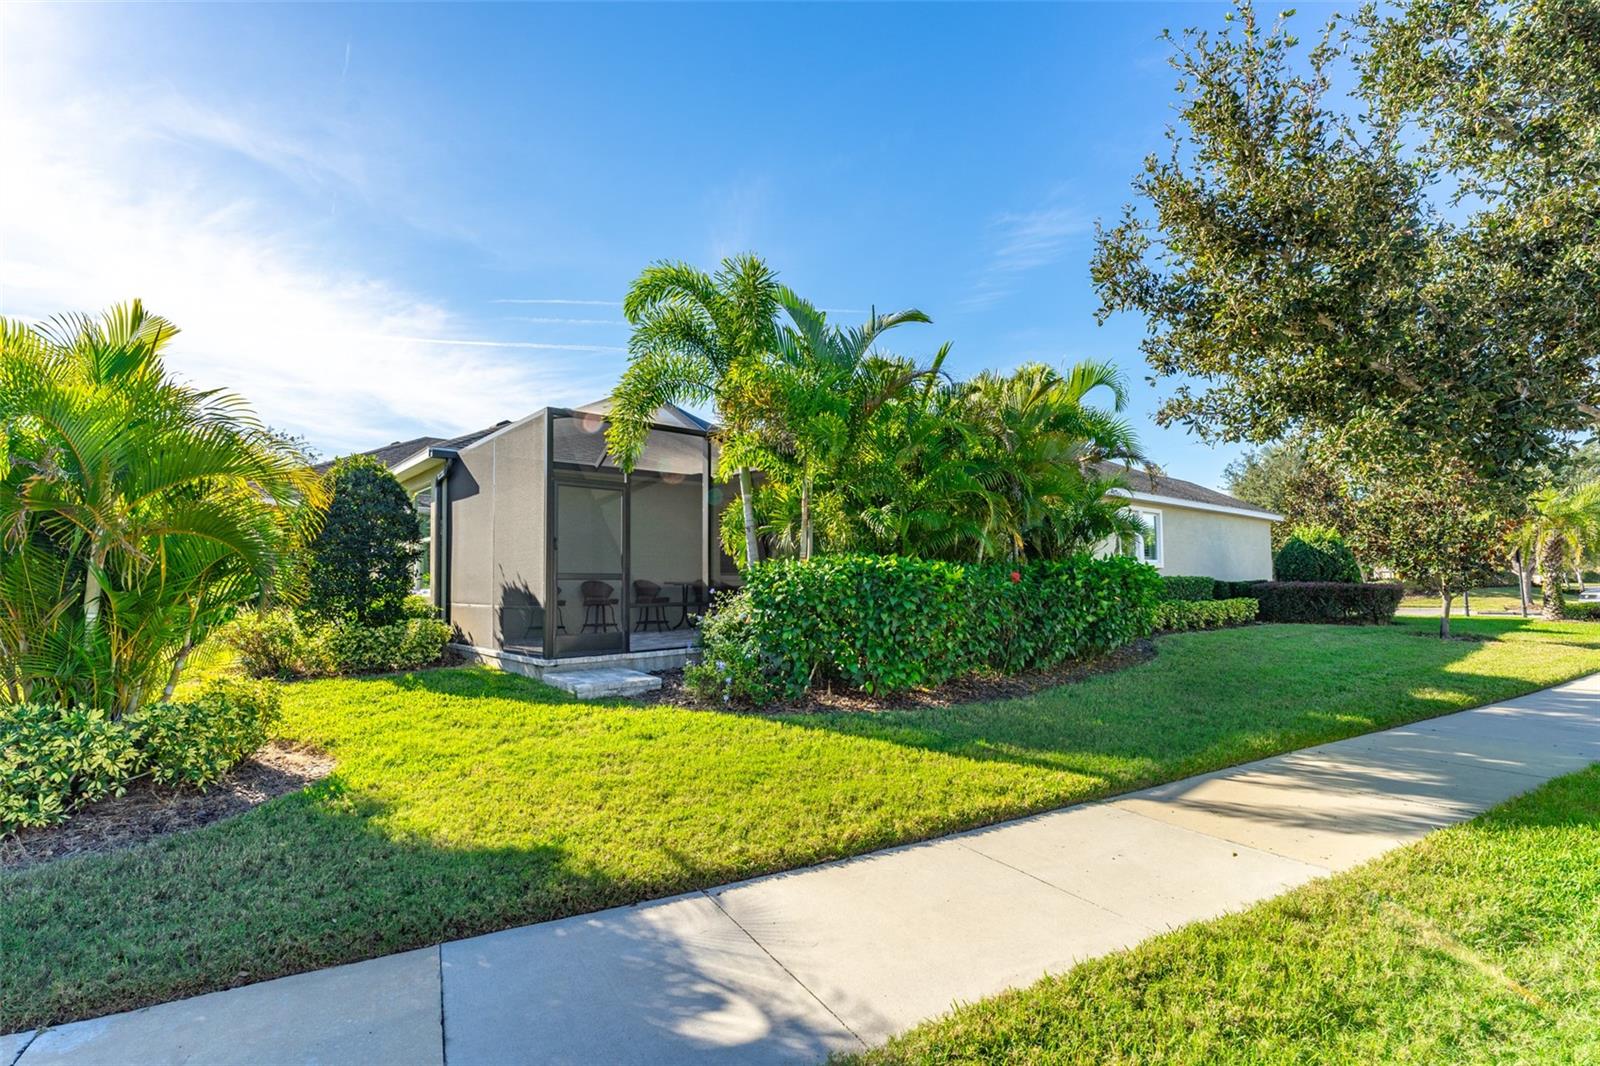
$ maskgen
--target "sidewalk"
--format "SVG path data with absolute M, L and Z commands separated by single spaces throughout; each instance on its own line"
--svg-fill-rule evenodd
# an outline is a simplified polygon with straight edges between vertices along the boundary
M 487 1064 L 549 1062 L 805 1062 L 875 1042 L 949 1008 L 1142 940 L 1153 933 L 1249 905 L 1316 877 L 1355 865 L 1600 759 L 1600 673 L 1517 699 L 955 836 L 655 902 L 535 925 L 0 1040 L 0 1064 L 284 1063 Z

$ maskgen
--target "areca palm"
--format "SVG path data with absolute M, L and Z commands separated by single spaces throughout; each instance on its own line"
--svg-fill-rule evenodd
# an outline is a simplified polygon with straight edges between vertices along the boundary
M 634 328 L 629 342 L 630 362 L 614 392 L 607 435 L 608 447 L 623 470 L 631 470 L 641 456 L 655 410 L 668 403 L 713 404 L 725 438 L 718 474 L 736 473 L 740 489 L 746 562 L 752 565 L 760 559 L 751 472 L 740 445 L 759 425 L 766 407 L 748 401 L 748 392 L 763 385 L 763 368 L 771 362 L 776 341 L 781 289 L 775 273 L 758 257 L 748 254 L 724 259 L 716 275 L 710 275 L 684 262 L 651 264 L 633 283 L 623 301 L 624 314 Z
M 264 428 L 236 395 L 191 389 L 167 376 L 160 353 L 178 330 L 134 301 L 96 319 L 71 315 L 34 329 L 13 320 L 0 325 L 0 423 L 0 545 L 0 673 L 8 700 L 42 699 L 100 707 L 115 716 L 131 711 L 158 689 L 170 695 L 191 650 L 213 626 L 270 592 L 288 556 L 313 531 L 326 491 L 301 454 Z
M 1529 500 L 1529 515 L 1514 533 L 1513 547 L 1534 560 L 1542 577 L 1541 614 L 1545 619 L 1558 619 L 1564 615 L 1563 582 L 1568 559 L 1581 568 L 1583 557 L 1600 547 L 1600 479 L 1563 489 L 1547 489 L 1537 493 Z

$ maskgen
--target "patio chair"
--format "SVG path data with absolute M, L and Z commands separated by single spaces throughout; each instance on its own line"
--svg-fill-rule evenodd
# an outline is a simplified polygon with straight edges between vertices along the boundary
M 635 606 L 641 609 L 634 627 L 635 631 L 640 631 L 653 626 L 660 630 L 665 630 L 670 627 L 666 615 L 666 606 L 671 602 L 669 598 L 661 593 L 661 586 L 657 583 L 645 580 L 634 580 L 633 585 Z
M 618 602 L 614 595 L 615 589 L 608 583 L 596 580 L 589 580 L 581 583 L 580 587 L 585 619 L 579 632 L 606 632 L 618 628 L 615 619 L 615 606 Z

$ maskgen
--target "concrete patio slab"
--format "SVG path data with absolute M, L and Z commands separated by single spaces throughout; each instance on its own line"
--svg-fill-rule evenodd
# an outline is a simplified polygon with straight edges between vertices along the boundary
M 624 697 L 634 696 L 659 689 L 663 683 L 662 678 L 656 675 L 635 670 L 616 667 L 597 667 L 593 668 L 553 670 L 545 673 L 542 679 L 545 683 L 581 698 Z
M 946 1011 L 956 1002 L 973 1000 L 1069 967 L 1075 962 L 1141 941 L 1153 930 L 976 852 L 955 839 L 907 847 L 792 874 L 781 874 L 710 892 L 728 914 L 867 1043 L 876 1043 L 922 1019 Z
M 443 1066 L 438 948 L 430 948 L 302 974 L 44 1030 L 26 1048 L 17 1065 L 130 1066 L 201 1064 L 208 1066 L 262 1066 L 270 1063 L 365 1066 Z
M 447 1059 L 454 1066 L 518 1063 L 805 1063 L 821 1061 L 834 1051 L 862 1047 L 846 1028 L 710 900 L 699 893 L 664 901 L 581 916 L 447 944 L 442 949 Z
M 1326 868 L 1236 844 L 1103 804 L 1052 813 L 957 837 L 968 847 L 1149 928 L 1159 931 L 1239 909 L 1327 873 Z

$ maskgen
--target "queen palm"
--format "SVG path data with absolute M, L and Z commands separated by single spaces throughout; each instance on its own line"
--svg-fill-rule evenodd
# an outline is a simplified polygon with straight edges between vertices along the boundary
M 1561 489 L 1546 489 L 1535 494 L 1529 501 L 1529 514 L 1515 532 L 1512 546 L 1534 560 L 1541 575 L 1541 616 L 1547 619 L 1558 619 L 1564 615 L 1563 583 L 1568 562 L 1581 569 L 1583 557 L 1600 547 L 1600 479 Z
M 628 289 L 622 309 L 633 328 L 629 343 L 630 362 L 613 394 L 607 437 L 609 449 L 623 470 L 631 470 L 642 454 L 653 415 L 664 403 L 713 404 L 724 438 L 718 476 L 737 475 L 742 503 L 746 563 L 752 565 L 760 559 L 751 470 L 742 443 L 759 428 L 766 408 L 748 401 L 751 392 L 762 388 L 765 368 L 771 364 L 776 341 L 781 289 L 775 273 L 758 257 L 747 254 L 724 259 L 716 275 L 710 275 L 686 263 L 662 262 L 647 267 Z
M 192 649 L 214 625 L 271 592 L 290 554 L 313 532 L 326 491 L 301 454 L 262 426 L 234 394 L 193 389 L 168 377 L 160 353 L 178 330 L 134 301 L 95 319 L 71 315 L 34 329 L 9 319 L 0 326 L 0 542 L 0 674 L 8 701 L 42 700 L 99 707 L 114 716 L 133 711 L 156 690 L 170 696 Z

